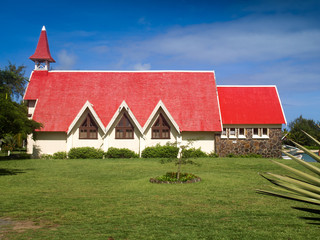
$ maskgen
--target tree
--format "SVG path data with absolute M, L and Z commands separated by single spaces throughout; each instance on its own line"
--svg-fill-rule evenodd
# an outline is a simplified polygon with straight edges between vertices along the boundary
M 28 119 L 27 113 L 27 109 L 26 105 L 22 102 L 18 103 L 12 100 L 12 96 L 17 98 L 22 97 L 24 92 L 27 81 L 27 79 L 23 76 L 25 67 L 21 66 L 17 67 L 9 62 L 9 66 L 2 70 L 0 68 L 0 139 L 4 138 L 8 134 L 13 136 L 19 133 L 21 133 L 25 135 L 33 133 L 36 129 L 40 129 L 41 124 L 33 120 Z
M 9 65 L 5 67 L 4 71 L 0 69 L 0 93 L 6 93 L 6 96 L 10 95 L 12 97 L 17 97 L 15 98 L 23 97 L 24 91 L 25 91 L 25 87 L 28 81 L 26 77 L 24 77 L 25 71 L 25 66 L 22 65 L 17 67 L 9 61 Z
M 313 141 L 304 134 L 301 130 L 307 132 L 311 135 L 315 137 L 316 139 L 320 139 L 320 130 L 317 124 L 314 120 L 308 119 L 303 118 L 301 114 L 300 117 L 297 118 L 293 121 L 288 124 L 290 131 L 288 135 L 288 138 L 294 141 L 299 143 L 304 146 L 317 146 L 314 141 Z

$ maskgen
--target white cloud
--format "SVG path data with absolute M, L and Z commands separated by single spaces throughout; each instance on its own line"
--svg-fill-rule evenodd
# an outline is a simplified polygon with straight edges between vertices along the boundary
M 55 68 L 60 69 L 72 69 L 76 62 L 76 56 L 73 54 L 69 53 L 65 50 L 63 48 L 58 54 L 58 62 L 57 60 L 58 66 Z
M 291 57 L 298 58 L 304 58 L 312 55 L 317 57 L 320 53 L 320 29 L 306 28 L 304 19 L 297 19 L 291 16 L 274 16 L 272 19 L 263 17 L 249 17 L 233 22 L 206 24 L 175 28 L 170 30 L 166 33 L 139 42 L 129 43 L 124 51 L 127 58 L 139 58 L 154 56 L 157 58 L 163 56 L 177 61 L 181 60 L 186 61 L 197 61 L 198 63 L 209 62 L 213 65 L 217 64 L 244 61 L 266 61 Z
M 150 70 L 151 68 L 151 64 L 147 63 L 146 64 L 138 63 L 133 66 L 134 70 Z

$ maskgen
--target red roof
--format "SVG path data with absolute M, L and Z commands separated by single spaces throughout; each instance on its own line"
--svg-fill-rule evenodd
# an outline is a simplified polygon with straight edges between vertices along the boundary
M 174 71 L 122 72 L 74 71 L 34 71 L 31 76 L 30 81 L 25 96 L 24 100 L 34 100 L 38 99 L 35 111 L 33 115 L 33 119 L 44 124 L 42 131 L 62 131 L 67 132 L 68 128 L 88 99 L 104 125 L 107 126 L 110 121 L 122 102 L 125 101 L 141 126 L 144 126 L 157 104 L 161 100 L 179 127 L 181 131 L 221 131 L 221 125 L 214 72 Z
M 285 124 L 286 122 L 277 90 L 275 86 L 218 86 L 218 91 L 221 114 L 223 124 Z
M 44 26 L 41 32 L 35 53 L 30 57 L 28 58 L 34 61 L 39 60 L 46 60 L 50 62 L 55 62 L 55 61 L 51 56 L 50 52 L 49 47 L 47 36 Z

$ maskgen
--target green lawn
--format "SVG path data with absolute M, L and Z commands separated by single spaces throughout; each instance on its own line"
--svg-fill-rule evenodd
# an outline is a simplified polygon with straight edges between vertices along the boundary
M 108 239 L 109 235 L 116 239 L 175 239 L 288 239 L 317 239 L 319 235 L 319 227 L 309 220 L 309 222 L 301 217 L 318 217 L 309 213 L 296 210 L 291 207 L 311 207 L 305 204 L 258 194 L 254 189 L 271 187 L 268 182 L 258 175 L 258 172 L 270 171 L 279 173 L 283 172 L 278 166 L 265 159 L 255 159 L 216 158 L 195 160 L 202 166 L 186 165 L 181 169 L 199 175 L 202 179 L 200 183 L 170 185 L 149 183 L 149 178 L 157 176 L 176 169 L 173 163 L 167 164 L 160 164 L 159 160 L 140 159 L 118 160 L 18 160 L 0 161 L 0 219 L 20 222 L 31 221 L 40 227 L 16 230 L 9 226 L 0 228 L 0 239 Z M 287 160 L 280 160 L 295 166 L 296 164 Z

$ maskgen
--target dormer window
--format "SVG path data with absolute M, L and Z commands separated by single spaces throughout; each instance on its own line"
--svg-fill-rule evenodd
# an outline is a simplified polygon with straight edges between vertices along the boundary
M 152 139 L 170 139 L 170 127 L 169 125 L 161 113 L 160 114 L 158 118 L 152 128 Z
M 122 118 L 121 119 L 117 125 L 115 129 L 115 138 L 118 139 L 133 139 L 134 137 L 134 130 L 133 126 L 130 121 L 126 114 L 123 114 Z
M 79 138 L 82 139 L 97 139 L 98 137 L 98 128 L 96 124 L 93 120 L 93 119 L 90 114 L 87 114 L 86 118 L 85 119 L 79 128 Z

